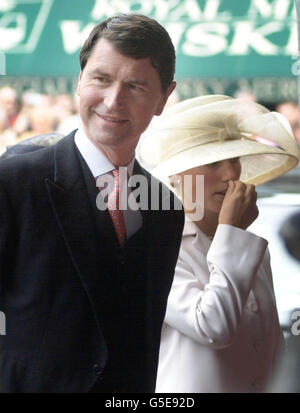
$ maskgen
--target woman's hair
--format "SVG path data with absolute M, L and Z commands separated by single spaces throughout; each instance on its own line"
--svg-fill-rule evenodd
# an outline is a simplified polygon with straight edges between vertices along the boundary
M 162 91 L 166 92 L 173 80 L 175 71 L 175 50 L 168 32 L 154 19 L 138 14 L 118 14 L 103 21 L 96 25 L 85 42 L 80 52 L 80 60 L 81 70 L 83 70 L 92 52 L 95 45 L 101 37 L 111 42 L 121 54 L 131 57 L 135 59 L 140 59 L 149 57 L 154 68 L 157 69 L 161 82 Z

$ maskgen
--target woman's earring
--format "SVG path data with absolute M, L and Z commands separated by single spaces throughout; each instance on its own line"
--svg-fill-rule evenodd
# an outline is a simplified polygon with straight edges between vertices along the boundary
M 177 175 L 174 175 L 169 178 L 170 180 L 170 185 L 175 188 L 179 186 L 181 183 L 181 177 Z

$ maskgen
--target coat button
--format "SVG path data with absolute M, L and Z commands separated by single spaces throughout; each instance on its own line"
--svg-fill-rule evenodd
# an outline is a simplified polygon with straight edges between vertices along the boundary
M 98 376 L 100 375 L 102 371 L 101 367 L 97 364 L 94 364 L 93 367 L 94 373 Z

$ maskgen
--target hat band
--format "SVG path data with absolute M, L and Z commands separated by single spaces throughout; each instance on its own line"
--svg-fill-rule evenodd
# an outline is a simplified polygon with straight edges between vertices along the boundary
M 222 142 L 226 140 L 244 140 L 253 141 L 254 139 L 246 132 L 242 132 L 235 130 L 228 131 L 230 130 L 227 127 L 223 128 L 210 127 L 206 127 L 204 130 L 196 135 L 186 137 L 186 138 L 174 144 L 170 145 L 169 149 L 165 151 L 164 158 L 159 161 L 163 162 L 173 156 L 195 147 L 210 143 L 217 142 Z M 189 130 L 195 130 L 199 131 L 199 128 L 195 127 L 188 127 L 186 128 L 174 129 L 175 133 L 180 133 Z M 169 134 L 172 129 L 168 129 Z M 202 139 L 205 134 L 206 138 Z M 163 128 L 160 132 L 164 132 Z M 201 141 L 198 139 L 201 138 Z

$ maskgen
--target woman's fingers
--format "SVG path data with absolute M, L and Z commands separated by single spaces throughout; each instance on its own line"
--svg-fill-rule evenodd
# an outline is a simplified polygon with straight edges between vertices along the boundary
M 219 216 L 219 224 L 226 224 L 235 226 L 239 226 L 240 219 L 240 215 L 241 207 L 243 203 L 244 193 L 244 188 L 242 183 L 237 181 L 230 181 L 223 201 Z
M 257 217 L 259 213 L 256 203 L 257 201 L 257 193 L 255 189 L 254 185 L 252 185 L 248 184 L 246 188 L 245 195 L 245 203 L 244 207 L 245 209 L 243 214 L 241 218 L 241 228 L 246 229 Z
M 219 216 L 219 223 L 233 225 L 241 228 L 245 228 L 251 224 L 258 215 L 258 211 L 256 206 L 257 194 L 254 186 L 250 184 L 246 184 L 240 181 L 230 181 L 228 187 L 222 206 Z
M 256 202 L 257 198 L 257 194 L 255 188 L 255 186 L 251 184 L 247 184 L 246 186 L 245 193 L 245 197 L 247 200 Z

